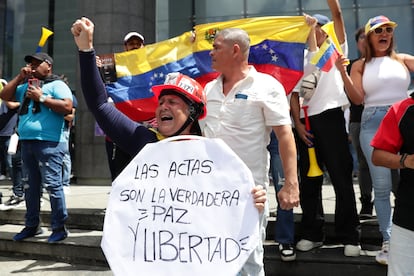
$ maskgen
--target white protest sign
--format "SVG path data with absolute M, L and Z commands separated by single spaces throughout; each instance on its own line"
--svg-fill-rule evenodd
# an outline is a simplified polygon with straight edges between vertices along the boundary
M 196 136 L 179 136 L 179 138 L 167 139 L 160 142 L 146 145 L 118 177 L 113 183 L 106 212 L 101 246 L 108 262 L 115 275 L 181 275 L 234 275 L 238 273 L 252 251 L 257 245 L 260 238 L 259 231 L 259 213 L 255 207 L 251 191 L 254 186 L 254 181 L 249 169 L 221 139 L 209 139 Z M 188 140 L 172 141 L 183 138 Z

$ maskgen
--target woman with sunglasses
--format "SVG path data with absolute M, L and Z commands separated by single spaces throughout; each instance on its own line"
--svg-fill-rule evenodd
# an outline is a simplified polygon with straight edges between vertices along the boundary
M 407 90 L 411 81 L 410 72 L 414 72 L 414 56 L 395 52 L 394 47 L 394 29 L 398 24 L 381 15 L 369 19 L 365 27 L 366 42 L 365 51 L 365 58 L 355 62 L 351 69 L 350 75 L 347 74 L 346 67 L 347 60 L 343 57 L 339 58 L 336 64 L 344 81 L 345 89 L 349 97 L 354 104 L 364 104 L 364 109 L 361 120 L 360 141 L 361 147 L 368 163 L 373 184 L 374 196 L 374 204 L 380 229 L 383 239 L 382 248 L 376 256 L 376 261 L 383 265 L 388 265 L 388 254 L 392 220 L 391 210 L 390 195 L 392 188 L 392 178 L 390 169 L 373 165 L 371 158 L 373 150 L 370 143 L 389 107 L 396 102 L 408 98 Z

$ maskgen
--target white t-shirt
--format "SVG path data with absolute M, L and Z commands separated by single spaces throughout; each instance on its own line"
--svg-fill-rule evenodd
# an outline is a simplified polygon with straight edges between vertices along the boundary
M 268 186 L 268 180 L 269 158 L 267 148 L 266 148 L 270 141 L 271 126 L 286 125 L 291 125 L 291 121 L 289 111 L 289 106 L 284 88 L 276 79 L 269 75 L 257 72 L 254 67 L 250 67 L 249 75 L 235 87 L 225 97 L 223 93 L 223 81 L 221 76 L 207 84 L 205 88 L 207 99 L 207 117 L 199 122 L 204 136 L 211 138 L 222 138 L 246 164 L 252 172 L 256 185 Z

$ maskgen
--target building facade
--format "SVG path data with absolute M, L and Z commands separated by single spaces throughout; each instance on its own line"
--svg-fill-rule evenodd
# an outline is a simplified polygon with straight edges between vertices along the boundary
M 128 31 L 138 31 L 144 35 L 146 44 L 153 43 L 177 36 L 189 30 L 195 25 L 205 23 L 257 16 L 282 16 L 299 15 L 305 12 L 309 14 L 320 13 L 330 15 L 325 0 L 145 0 L 73 0 L 69 1 L 47 0 L 0 0 L 0 42 L 0 77 L 9 80 L 15 76 L 24 64 L 23 56 L 36 50 L 41 34 L 42 27 L 46 27 L 54 32 L 42 50 L 53 56 L 55 61 L 53 71 L 57 74 L 64 74 L 68 77 L 69 83 L 79 102 L 75 124 L 75 155 L 73 167 L 79 182 L 86 184 L 111 184 L 104 143 L 104 137 L 95 135 L 95 120 L 85 106 L 80 88 L 77 52 L 70 30 L 73 21 L 80 16 L 88 16 L 95 24 L 95 46 L 98 53 L 122 52 L 123 48 L 122 39 Z M 406 0 L 384 0 L 380 1 L 364 0 L 341 0 L 341 4 L 346 25 L 351 58 L 357 58 L 357 53 L 354 41 L 354 31 L 360 26 L 364 25 L 369 18 L 381 13 L 400 24 L 395 32 L 398 51 L 414 54 L 413 26 L 414 22 L 413 10 L 414 1 Z

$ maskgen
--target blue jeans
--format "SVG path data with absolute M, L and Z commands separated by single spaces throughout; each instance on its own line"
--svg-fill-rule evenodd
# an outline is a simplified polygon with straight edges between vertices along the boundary
M 24 193 L 22 178 L 22 167 L 21 156 L 20 145 L 17 149 L 16 154 L 12 155 L 8 154 L 8 149 L 10 141 L 10 136 L 0 136 L 0 149 L 2 157 L 1 162 L 5 164 L 7 172 L 11 178 L 13 185 L 12 189 L 15 196 L 22 197 Z
M 278 201 L 277 194 L 283 186 L 279 182 L 279 176 L 284 179 L 284 174 L 282 165 L 279 153 L 279 148 L 278 141 L 273 131 L 272 130 L 271 135 L 270 145 L 269 143 L 268 148 L 270 155 L 270 169 L 273 180 L 275 191 L 276 199 L 278 203 L 277 209 L 275 231 L 275 241 L 282 244 L 294 244 L 294 236 L 295 232 L 294 225 L 294 218 L 293 209 L 289 210 L 285 210 L 281 209 Z
M 10 139 L 10 136 L 0 136 L 0 158 L 1 170 L 0 168 L 1 173 L 0 174 L 2 174 L 6 176 L 11 174 L 10 170 L 11 164 L 10 165 L 11 160 L 7 152 Z
M 358 173 L 358 180 L 360 189 L 361 197 L 371 198 L 372 190 L 372 183 L 368 165 L 365 157 L 362 151 L 360 143 L 360 129 L 361 123 L 357 122 L 351 122 L 349 128 L 350 135 L 352 140 L 352 143 L 355 149 L 357 155 L 359 175 Z
M 21 140 L 22 159 L 25 167 L 27 169 L 28 177 L 25 194 L 26 208 L 26 226 L 31 227 L 36 227 L 40 222 L 40 203 L 41 191 L 43 187 L 48 191 L 50 199 L 51 209 L 51 226 L 53 230 L 63 227 L 65 222 L 68 217 L 62 183 L 62 167 L 63 157 L 67 144 L 59 142 L 28 140 Z
M 65 186 L 69 187 L 70 185 L 71 168 L 72 168 L 71 158 L 69 150 L 69 143 L 66 143 L 66 150 L 63 157 L 63 161 L 62 166 L 63 164 L 62 177 L 62 182 L 63 186 Z
M 279 153 L 279 146 L 277 138 L 273 131 L 272 130 L 270 137 L 270 142 L 267 148 L 270 154 L 270 167 L 271 173 L 273 180 L 274 183 L 277 184 L 279 183 L 279 176 L 284 179 L 284 173 L 282 164 Z
M 370 143 L 389 107 L 388 105 L 383 107 L 365 107 L 361 118 L 360 141 L 362 150 L 366 158 L 371 176 L 374 193 L 374 204 L 377 215 L 380 230 L 384 241 L 390 241 L 392 220 L 391 211 L 390 195 L 392 187 L 391 169 L 379 166 L 375 166 L 372 162 L 371 158 L 373 150 Z
M 23 178 L 25 177 L 27 178 L 26 172 L 23 166 L 23 164 L 21 156 L 21 147 L 19 144 L 17 149 L 16 154 L 9 156 L 11 160 L 11 177 L 13 185 L 13 191 L 14 195 L 21 197 L 24 195 Z

